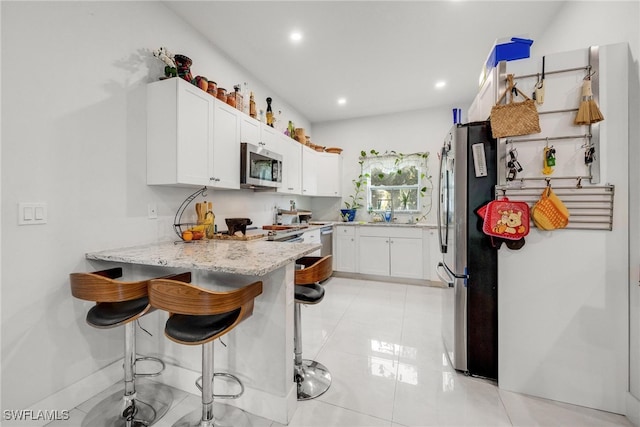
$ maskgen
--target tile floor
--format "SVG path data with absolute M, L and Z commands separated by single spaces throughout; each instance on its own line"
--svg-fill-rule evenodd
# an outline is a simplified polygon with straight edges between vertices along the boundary
M 319 305 L 302 307 L 304 357 L 320 361 L 330 369 L 333 379 L 332 387 L 319 398 L 299 403 L 289 427 L 365 427 L 472 426 L 553 426 L 574 427 L 633 426 L 624 416 L 527 396 L 501 390 L 491 381 L 469 377 L 456 372 L 447 363 L 440 337 L 440 309 L 442 289 L 438 288 L 339 278 L 333 278 L 326 283 L 326 297 Z M 200 401 L 197 395 L 175 390 L 174 404 L 166 416 L 154 425 L 161 427 L 169 427 L 184 414 L 199 407 Z M 50 423 L 51 427 L 80 425 L 85 413 L 101 398 L 120 387 L 116 385 L 72 410 L 70 421 Z M 283 425 L 262 418 L 250 416 L 253 427 L 279 427 Z

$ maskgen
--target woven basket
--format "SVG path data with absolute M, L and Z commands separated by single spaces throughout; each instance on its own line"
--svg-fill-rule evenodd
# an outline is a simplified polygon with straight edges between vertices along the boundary
M 543 192 L 539 201 L 534 206 L 532 210 L 532 218 L 536 227 L 546 230 L 551 230 L 564 228 L 568 225 L 570 213 L 563 203 L 552 190 L 551 187 L 547 187 Z
M 492 136 L 495 138 L 513 136 L 526 135 L 540 132 L 539 117 L 535 102 L 529 98 L 517 88 L 513 85 L 513 75 L 507 75 L 507 88 L 498 101 L 492 108 L 490 117 L 492 132 Z M 513 102 L 513 92 L 514 90 L 525 99 L 523 102 Z M 508 92 L 510 95 L 509 102 L 505 104 L 500 104 Z

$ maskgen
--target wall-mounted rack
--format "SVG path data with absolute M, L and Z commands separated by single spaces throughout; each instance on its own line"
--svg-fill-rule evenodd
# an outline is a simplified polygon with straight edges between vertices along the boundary
M 498 168 L 499 175 L 502 180 L 509 178 L 509 170 L 507 164 L 509 160 L 507 150 L 507 144 L 546 141 L 586 139 L 585 149 L 591 150 L 592 161 L 586 166 L 589 184 L 599 184 L 601 180 L 600 159 L 600 132 L 599 123 L 593 123 L 589 125 L 582 125 L 583 134 L 525 138 L 511 137 L 505 140 L 500 137 L 500 142 L 507 142 L 499 145 L 498 156 L 505 163 L 500 162 Z M 590 79 L 593 92 L 593 99 L 598 103 L 599 93 L 599 46 L 591 46 L 588 50 L 588 63 L 585 65 L 554 70 L 544 72 L 545 77 L 565 73 L 584 73 L 585 77 Z M 565 108 L 554 110 L 539 111 L 538 115 L 546 115 L 575 113 L 579 111 L 579 104 L 574 108 Z M 505 68 L 498 77 L 497 93 L 500 93 L 506 89 L 507 73 Z M 535 78 L 540 79 L 542 73 L 531 73 L 529 74 L 513 74 L 513 80 Z
M 592 69 L 592 65 L 585 65 L 587 66 L 562 69 L 550 71 L 545 71 L 545 75 L 549 75 L 553 74 L 564 73 L 579 71 L 583 70 L 590 74 Z M 534 74 L 518 75 L 514 75 L 512 79 L 520 79 L 536 77 L 539 78 L 541 73 L 532 73 Z
M 552 180 L 571 180 L 576 181 L 576 185 L 561 185 L 552 187 L 554 192 L 562 201 L 570 212 L 569 224 L 565 229 L 598 230 L 612 230 L 615 187 L 610 184 L 602 186 L 582 186 L 582 181 L 591 178 L 586 176 L 564 177 L 528 178 L 521 178 L 504 185 L 495 186 L 495 196 L 512 198 L 514 200 L 523 201 L 533 207 Z M 524 181 L 546 181 L 546 185 L 529 185 Z
M 549 141 L 571 139 L 589 139 L 593 136 L 590 134 L 579 134 L 577 135 L 566 135 L 562 136 L 542 137 L 537 138 L 515 139 L 506 139 L 505 143 L 508 144 L 513 143 L 526 142 L 545 141 Z

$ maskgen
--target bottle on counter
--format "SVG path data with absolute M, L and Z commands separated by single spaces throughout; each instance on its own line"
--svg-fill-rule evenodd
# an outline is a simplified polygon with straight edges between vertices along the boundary
M 266 124 L 271 127 L 274 127 L 274 120 L 273 113 L 271 105 L 272 99 L 271 97 L 267 97 L 266 100 L 267 104 L 266 115 Z
M 249 101 L 250 93 L 248 87 L 248 83 L 244 81 L 243 86 L 242 94 L 243 100 L 243 106 L 242 110 L 245 114 L 250 115 L 250 108 Z
M 207 213 L 206 211 L 204 222 L 206 226 L 206 237 L 211 240 L 214 236 L 216 231 L 215 226 L 215 215 L 212 210 L 212 202 L 208 202 L 207 207 Z
M 255 119 L 257 118 L 256 106 L 253 92 L 250 93 L 249 110 L 249 116 Z

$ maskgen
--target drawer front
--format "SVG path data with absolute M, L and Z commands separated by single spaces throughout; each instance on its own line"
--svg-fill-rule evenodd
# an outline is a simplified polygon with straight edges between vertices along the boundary
M 359 236 L 386 237 L 396 237 L 411 238 L 422 239 L 422 231 L 420 228 L 412 227 L 404 227 L 382 226 L 361 226 L 359 229 Z
M 339 236 L 345 236 L 354 237 L 355 235 L 355 231 L 356 227 L 354 226 L 337 226 L 336 229 L 336 234 Z

